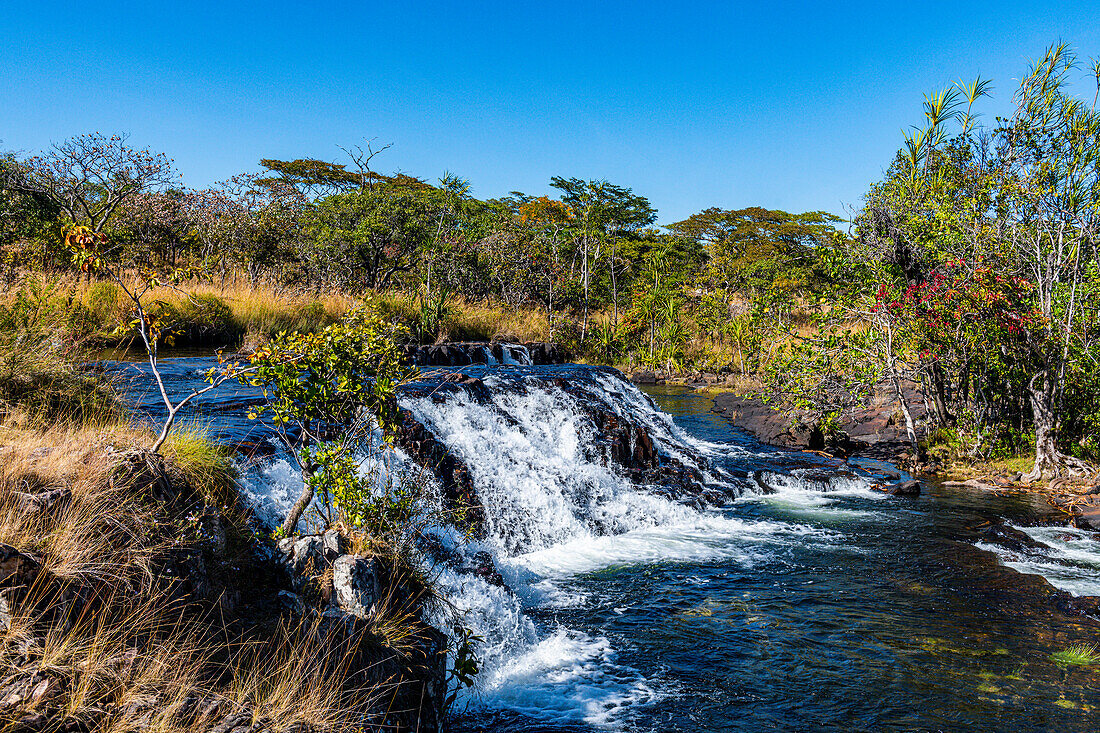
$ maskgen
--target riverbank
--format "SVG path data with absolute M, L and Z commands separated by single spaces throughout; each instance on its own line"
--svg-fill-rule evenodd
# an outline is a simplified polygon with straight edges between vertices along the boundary
M 231 449 L 212 440 L 204 428 L 186 422 L 172 431 L 158 453 L 149 451 L 156 434 L 151 415 L 138 415 L 121 399 L 109 372 L 84 368 L 82 352 L 56 337 L 47 321 L 41 331 L 28 325 L 0 348 L 0 700 L 0 727 L 32 733 L 63 730 L 280 731 L 439 730 L 447 704 L 446 635 L 425 621 L 438 613 L 429 583 L 401 550 L 348 528 L 276 542 L 245 496 Z
M 783 412 L 764 402 L 740 384 L 734 383 L 727 387 L 705 384 L 695 388 L 714 394 L 714 411 L 739 428 L 772 445 L 827 454 L 839 458 L 869 458 L 894 464 L 915 476 L 933 479 L 949 486 L 963 486 L 987 492 L 1038 495 L 1062 512 L 1067 522 L 1084 529 L 1100 530 L 1100 475 L 1084 478 L 1058 478 L 1048 481 L 1023 482 L 1022 478 L 1031 468 L 1033 456 L 986 460 L 964 457 L 937 446 L 929 450 L 922 424 L 927 415 L 923 400 L 914 385 L 907 385 L 907 394 L 922 446 L 922 455 L 915 458 L 904 427 L 904 421 L 891 390 L 879 387 L 866 407 L 846 411 L 828 429 L 799 411 Z

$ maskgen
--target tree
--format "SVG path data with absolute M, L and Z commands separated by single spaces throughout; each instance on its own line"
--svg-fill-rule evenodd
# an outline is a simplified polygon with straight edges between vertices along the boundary
M 21 189 L 17 185 L 25 173 L 24 166 L 13 153 L 2 153 L 0 157 L 0 248 L 19 241 L 23 264 L 28 265 L 34 262 L 44 269 L 58 263 L 67 253 L 58 245 L 60 229 L 59 225 L 60 211 L 52 201 L 43 195 Z
M 610 247 L 609 268 L 612 292 L 613 320 L 618 321 L 617 237 L 636 232 L 656 221 L 657 212 L 645 197 L 634 194 L 631 189 L 600 180 L 585 181 L 578 178 L 564 178 L 556 176 L 551 179 L 551 186 L 562 191 L 561 199 L 574 213 L 575 236 L 578 241 L 581 258 L 581 276 L 583 291 L 583 311 L 581 341 L 585 340 L 588 328 L 592 266 L 598 263 L 603 245 Z
M 145 350 L 152 375 L 166 409 L 166 416 L 159 433 L 149 450 L 156 454 L 165 442 L 180 411 L 194 399 L 217 388 L 226 381 L 237 378 L 243 373 L 232 363 L 220 369 L 212 369 L 207 375 L 207 385 L 195 389 L 176 401 L 169 394 L 159 369 L 159 345 L 163 337 L 171 338 L 174 324 L 165 320 L 163 315 L 150 307 L 160 305 L 157 301 L 150 302 L 153 292 L 159 287 L 168 287 L 181 292 L 179 285 L 183 280 L 198 274 L 194 268 L 181 268 L 162 272 L 146 264 L 136 263 L 127 268 L 117 257 L 117 247 L 109 249 L 107 237 L 84 226 L 73 226 L 66 231 L 65 244 L 71 253 L 74 261 L 82 271 L 108 278 L 123 292 L 133 305 L 135 318 L 120 329 L 121 333 L 135 333 Z
M 46 153 L 26 159 L 11 172 L 6 185 L 15 190 L 43 198 L 59 209 L 72 225 L 84 226 L 99 234 L 122 206 L 139 194 L 169 186 L 179 180 L 170 160 L 162 154 L 127 146 L 125 135 L 104 136 L 98 132 L 75 137 L 51 147 Z
M 341 269 L 340 284 L 362 287 L 376 291 L 382 290 L 394 284 L 400 276 L 414 269 L 423 250 L 432 242 L 438 227 L 438 217 L 442 204 L 440 191 L 413 178 L 397 182 L 385 182 L 368 189 L 333 195 L 320 200 L 306 217 L 306 230 L 314 245 L 320 247 L 328 261 Z
M 545 196 L 535 198 L 524 197 L 516 205 L 514 214 L 520 225 L 534 236 L 529 248 L 529 274 L 545 288 L 545 305 L 547 309 L 549 335 L 552 340 L 555 328 L 554 317 L 554 287 L 562 275 L 561 256 L 564 234 L 574 218 L 574 212 L 568 205 Z
M 783 211 L 752 207 L 739 210 L 725 210 L 713 207 L 667 227 L 673 234 L 705 245 L 709 258 L 706 276 L 709 287 L 730 290 L 743 289 L 754 295 L 775 289 L 788 299 L 798 291 L 807 289 L 813 276 L 816 250 L 828 246 L 839 233 L 835 225 L 841 221 L 839 217 L 822 211 L 793 214 Z
M 258 186 L 278 188 L 282 186 L 290 186 L 297 190 L 303 197 L 311 200 L 335 193 L 344 192 L 361 186 L 361 174 L 348 171 L 345 165 L 327 162 L 311 158 L 303 158 L 289 161 L 274 159 L 261 159 L 260 164 L 272 175 L 257 177 L 256 182 Z
M 1098 334 L 1085 321 L 1100 306 L 1100 283 L 1097 279 L 1097 244 L 1100 237 L 1100 113 L 1069 93 L 1070 74 L 1077 65 L 1077 57 L 1064 43 L 1049 48 L 1043 58 L 1034 64 L 1016 92 L 1016 114 L 999 128 L 998 135 L 1006 182 L 1002 203 L 1007 208 L 1007 236 L 1021 276 L 1028 280 L 1041 320 L 1038 327 L 1024 331 L 1034 364 L 1027 386 L 1035 427 L 1036 457 L 1030 480 L 1068 473 L 1088 473 L 1088 466 L 1060 452 L 1056 444 L 1068 373 L 1073 367 L 1071 356 L 1081 348 L 1087 353 L 1095 347 Z
M 366 488 L 360 479 L 357 453 L 370 445 L 380 430 L 387 442 L 396 418 L 395 388 L 412 373 L 401 365 L 397 341 L 403 330 L 387 322 L 367 306 L 351 310 L 339 323 L 332 324 L 316 334 L 281 333 L 250 356 L 251 372 L 240 379 L 263 390 L 265 402 L 250 413 L 251 418 L 267 416 L 298 463 L 303 477 L 303 490 L 280 528 L 284 536 L 295 534 L 300 517 L 319 492 L 328 507 L 335 501 L 348 505 L 354 502 L 362 510 Z
M 1094 107 L 1070 95 L 1070 77 L 1078 62 L 1069 47 L 1057 44 L 1032 66 L 1014 96 L 1016 111 L 989 131 L 976 124 L 975 102 L 989 92 L 988 80 L 959 85 L 925 97 L 925 126 L 905 134 L 905 144 L 884 180 L 873 186 L 856 226 L 867 258 L 882 264 L 882 288 L 893 292 L 889 303 L 921 363 L 918 371 L 929 380 L 938 422 L 951 425 L 959 413 L 991 421 L 1026 414 L 1034 429 L 1036 463 L 1027 480 L 1088 471 L 1088 467 L 1059 449 L 1064 424 L 1084 424 L 1064 414 L 1067 384 L 1080 396 L 1085 374 L 1092 374 L 1098 335 L 1094 318 L 1100 301 L 1097 256 L 1100 216 L 1100 119 Z M 958 134 L 949 137 L 950 124 L 958 123 Z

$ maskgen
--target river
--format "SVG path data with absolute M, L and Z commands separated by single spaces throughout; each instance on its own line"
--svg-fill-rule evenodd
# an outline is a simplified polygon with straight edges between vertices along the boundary
M 468 367 L 490 390 L 489 400 L 411 390 L 399 402 L 469 466 L 488 516 L 489 536 L 467 549 L 491 552 L 507 588 L 443 569 L 437 582 L 481 638 L 482 673 L 478 690 L 464 699 L 453 723 L 457 731 L 706 731 L 811 730 L 884 731 L 1099 730 L 1100 674 L 1093 666 L 1060 664 L 1051 656 L 1071 645 L 1100 641 L 1100 623 L 1069 607 L 1074 595 L 1100 595 L 1100 544 L 1094 534 L 1063 528 L 1043 501 L 926 483 L 919 498 L 891 497 L 874 488 L 884 482 L 881 465 L 852 465 L 764 446 L 711 412 L 712 398 L 683 387 L 651 387 L 643 393 L 608 369 L 569 367 Z M 638 485 L 602 460 L 594 446 L 589 401 L 646 427 L 661 452 L 701 472 L 710 493 L 728 496 L 721 506 L 703 507 L 655 486 Z M 269 437 L 243 416 L 253 391 L 234 388 L 201 402 L 192 417 L 226 442 L 260 444 Z M 245 484 L 261 512 L 274 519 L 298 491 L 295 474 L 277 454 L 247 464 Z M 177 394 L 197 383 L 207 358 L 180 358 L 165 362 L 167 380 Z M 141 411 L 158 414 L 143 366 L 116 364 L 133 378 L 128 391 Z M 1032 539 L 1023 546 L 1010 540 L 1021 531 Z

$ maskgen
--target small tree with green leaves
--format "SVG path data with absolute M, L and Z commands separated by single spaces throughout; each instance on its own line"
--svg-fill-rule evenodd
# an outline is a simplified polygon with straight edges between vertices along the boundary
M 263 389 L 264 402 L 250 413 L 251 418 L 267 417 L 296 460 L 303 476 L 303 489 L 279 530 L 285 537 L 295 533 L 300 518 L 318 493 L 327 509 L 337 508 L 349 524 L 367 531 L 383 531 L 405 520 L 411 503 L 391 486 L 383 486 L 384 499 L 374 500 L 369 476 L 363 476 L 358 455 L 381 441 L 384 448 L 390 441 L 396 417 L 395 388 L 414 373 L 402 365 L 397 344 L 403 328 L 385 320 L 367 305 L 352 309 L 341 321 L 315 333 L 280 333 L 250 356 L 251 372 L 241 377 L 241 381 Z

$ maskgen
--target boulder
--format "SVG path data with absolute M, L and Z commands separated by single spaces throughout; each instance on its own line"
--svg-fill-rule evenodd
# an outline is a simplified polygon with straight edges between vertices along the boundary
M 344 555 L 337 558 L 333 564 L 333 572 L 334 600 L 340 609 L 360 618 L 369 618 L 373 613 L 376 605 L 381 597 L 381 585 L 379 579 L 379 567 L 375 558 L 359 555 Z
M 1100 531 L 1100 505 L 1086 505 L 1076 507 L 1076 523 L 1079 528 L 1095 530 Z
M 887 489 L 887 493 L 892 495 L 910 497 L 915 496 L 919 496 L 921 492 L 921 486 L 919 481 L 911 479 L 910 480 L 900 481 L 893 484 Z
M 652 371 L 648 370 L 643 370 L 632 373 L 629 380 L 636 384 L 656 384 L 658 381 L 656 374 Z

